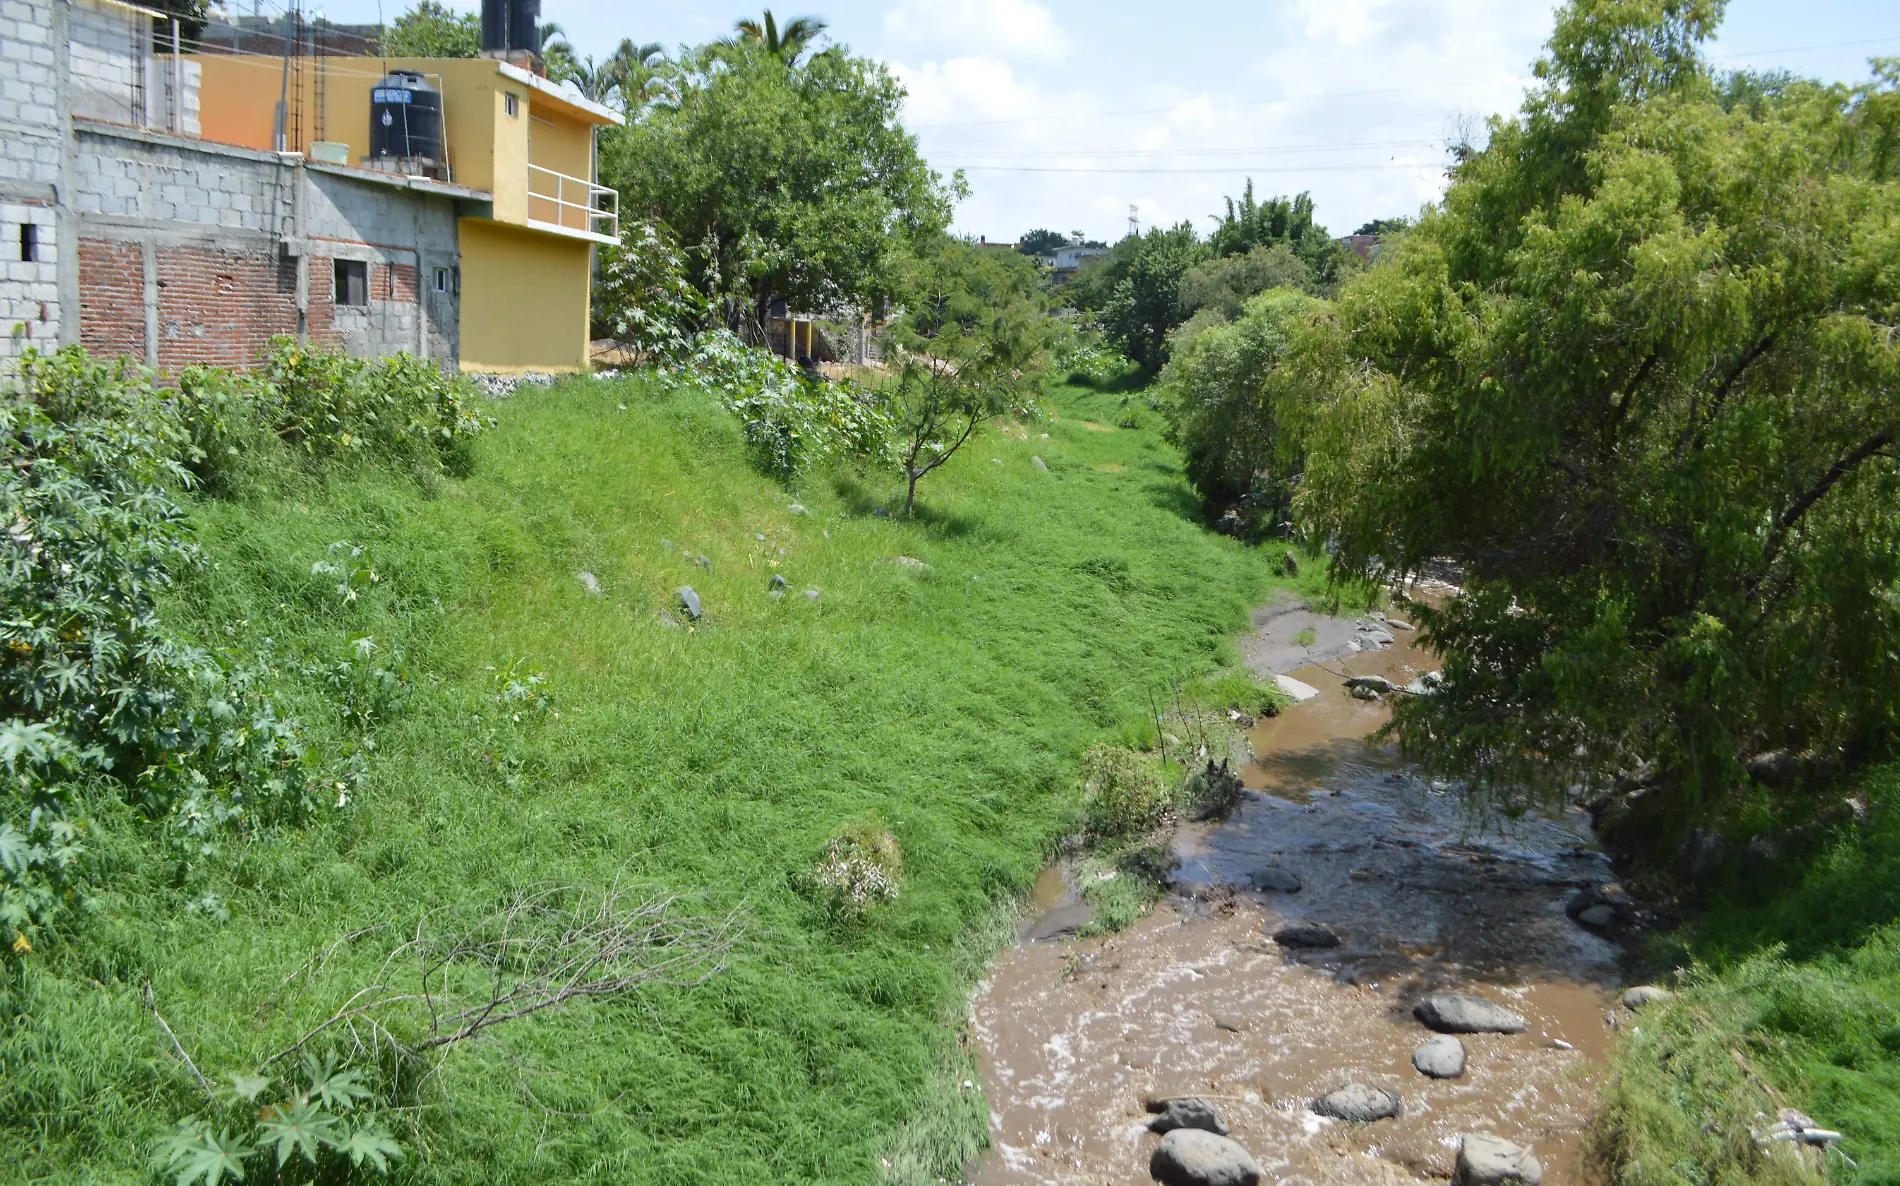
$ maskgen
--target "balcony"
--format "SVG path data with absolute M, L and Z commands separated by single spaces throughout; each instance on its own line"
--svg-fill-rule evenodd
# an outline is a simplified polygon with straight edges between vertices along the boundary
M 534 229 L 603 244 L 618 243 L 618 193 L 613 189 L 529 163 L 528 210 L 527 226 Z

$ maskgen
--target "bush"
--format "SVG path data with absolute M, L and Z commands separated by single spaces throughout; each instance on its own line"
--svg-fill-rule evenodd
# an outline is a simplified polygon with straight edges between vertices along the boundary
M 862 924 L 876 908 L 896 900 L 901 879 L 901 852 L 895 836 L 875 824 L 861 821 L 844 828 L 827 842 L 825 853 L 812 869 L 809 880 L 817 898 L 837 920 L 850 925 Z
M 685 255 L 663 223 L 638 219 L 623 227 L 619 244 L 601 249 L 593 312 L 596 330 L 655 359 L 680 359 L 692 350 L 695 334 L 706 324 L 708 311 L 705 299 L 688 280 Z
M 1123 746 L 1097 745 L 1088 750 L 1083 759 L 1083 780 L 1087 806 L 1088 827 L 1099 837 L 1117 837 L 1143 832 L 1160 825 L 1172 805 L 1171 797 L 1152 760 Z

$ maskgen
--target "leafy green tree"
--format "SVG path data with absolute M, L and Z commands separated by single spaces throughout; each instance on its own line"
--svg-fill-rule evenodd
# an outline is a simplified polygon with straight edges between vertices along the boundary
M 902 298 L 905 311 L 892 328 L 899 350 L 897 375 L 886 389 L 896 424 L 896 450 L 906 482 L 905 516 L 913 512 L 919 481 L 947 463 L 984 423 L 1031 403 L 1030 371 L 1037 357 L 1050 344 L 1055 331 L 1038 270 L 1030 259 L 1019 254 L 982 250 L 966 240 L 940 235 L 927 242 L 907 267 Z
M 796 17 L 780 29 L 770 9 L 765 9 L 760 20 L 742 19 L 735 23 L 733 42 L 749 42 L 788 65 L 795 64 L 808 48 L 829 27 L 823 19 L 807 16 Z
M 1276 421 L 1277 394 L 1268 382 L 1301 322 L 1321 303 L 1297 291 L 1283 288 L 1251 298 L 1238 318 L 1178 338 L 1171 358 L 1161 375 L 1160 396 L 1169 424 L 1169 437 L 1183 449 L 1186 473 L 1201 495 L 1209 518 L 1236 508 L 1252 529 L 1274 529 L 1285 521 L 1301 459 Z M 1290 251 L 1283 244 L 1255 251 Z
M 1784 750 L 1818 777 L 1895 753 L 1900 699 L 1887 656 L 1900 648 L 1900 285 L 1900 190 L 1894 171 L 1895 72 L 1855 89 L 1790 83 L 1747 103 L 1728 103 L 1697 53 L 1721 12 L 1716 0 L 1576 1 L 1562 8 L 1533 92 L 1516 118 L 1493 120 L 1488 148 L 1459 164 L 1446 198 L 1305 330 L 1280 367 L 1308 454 L 1299 504 L 1311 532 L 1332 542 L 1344 578 L 1388 578 L 1443 556 L 1464 566 L 1467 595 L 1421 613 L 1446 662 L 1442 692 L 1399 704 L 1395 729 L 1410 751 L 1513 804 L 1528 792 L 1653 783 L 1642 802 L 1659 837 L 1718 807 L 1747 781 L 1749 756 Z
M 415 6 L 399 17 L 384 35 L 382 49 L 387 55 L 401 57 L 472 58 L 480 55 L 480 19 L 478 14 L 459 10 L 434 0 L 417 0 Z
M 661 68 L 661 83 L 672 95 L 637 122 L 604 138 L 603 175 L 623 195 L 623 208 L 653 212 L 692 249 L 693 282 L 710 298 L 730 298 L 728 324 L 762 323 L 775 296 L 803 310 L 822 312 L 844 307 L 881 308 L 889 301 L 905 244 L 944 228 L 960 178 L 947 187 L 918 154 L 915 140 L 897 122 L 903 91 L 882 65 L 833 48 L 791 66 L 758 45 L 709 47 Z
M 1388 235 L 1400 233 L 1412 226 L 1413 220 L 1405 217 L 1377 218 L 1367 222 L 1354 231 L 1353 235 Z
M 1044 228 L 1030 231 L 1019 240 L 1016 248 L 1024 254 L 1033 257 L 1039 257 L 1051 254 L 1068 243 L 1068 237 L 1058 232 Z
M 1285 242 L 1252 248 L 1245 254 L 1208 259 L 1187 270 L 1180 281 L 1178 299 L 1191 324 L 1197 314 L 1206 314 L 1208 320 L 1228 321 L 1238 317 L 1249 299 L 1273 289 L 1310 290 L 1317 280 L 1312 268 Z M 1186 325 L 1179 333 L 1189 332 Z
M 1310 195 L 1304 192 L 1290 199 L 1278 197 L 1256 201 L 1252 181 L 1248 178 L 1241 199 L 1226 199 L 1227 210 L 1208 239 L 1210 248 L 1216 256 L 1240 255 L 1272 244 L 1286 244 L 1311 268 L 1318 283 L 1330 287 L 1351 270 L 1353 257 L 1315 222 L 1315 205 Z
M 1153 372 L 1166 361 L 1169 334 L 1187 319 L 1179 301 L 1180 283 L 1189 270 L 1209 256 L 1209 248 L 1197 238 L 1191 223 L 1183 222 L 1171 228 L 1155 227 L 1141 235 L 1124 237 L 1099 264 L 1081 272 L 1069 287 L 1069 297 L 1078 307 L 1093 312 L 1103 333 L 1136 363 Z

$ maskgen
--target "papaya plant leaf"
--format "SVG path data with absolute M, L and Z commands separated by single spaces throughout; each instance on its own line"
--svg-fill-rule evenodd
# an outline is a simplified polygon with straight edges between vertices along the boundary
M 361 1071 L 356 1069 L 336 1070 L 332 1056 L 326 1055 L 321 1062 L 306 1053 L 303 1060 L 310 1084 L 310 1095 L 323 1104 L 339 1111 L 349 1111 L 361 1100 L 369 1098 L 371 1092 L 361 1082 Z
M 282 1168 L 295 1152 L 314 1166 L 323 1145 L 336 1145 L 337 1119 L 307 1097 L 299 1094 L 285 1104 L 271 1107 L 260 1116 L 259 1129 L 263 1137 L 262 1146 L 275 1146 L 278 1169 Z
M 267 1077 L 231 1072 L 227 1076 L 230 1082 L 233 1095 L 248 1103 L 255 1103 L 259 1096 L 270 1086 L 271 1080 Z
M 221 1130 L 216 1132 L 204 1121 L 187 1119 L 179 1122 L 177 1131 L 160 1142 L 167 1172 L 173 1173 L 175 1186 L 217 1186 L 225 1180 L 244 1181 L 242 1161 L 255 1150 Z
M 403 1155 L 400 1146 L 385 1133 L 377 1129 L 363 1128 L 352 1132 L 344 1142 L 332 1146 L 339 1152 L 348 1156 L 353 1164 L 360 1168 L 367 1162 L 380 1173 L 387 1173 L 389 1160 L 401 1160 Z

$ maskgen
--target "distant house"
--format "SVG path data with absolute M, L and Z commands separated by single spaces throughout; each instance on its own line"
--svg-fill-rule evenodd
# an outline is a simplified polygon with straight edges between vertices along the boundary
M 1362 259 L 1369 262 L 1376 259 L 1382 248 L 1382 236 L 1374 234 L 1355 234 L 1340 238 L 1336 241 Z
M 1052 268 L 1054 273 L 1053 282 L 1059 286 L 1066 283 L 1091 261 L 1108 254 L 1109 249 L 1104 246 L 1084 242 L 1079 235 L 1072 237 L 1070 242 L 1048 255 L 1042 257 L 1044 264 Z

